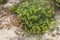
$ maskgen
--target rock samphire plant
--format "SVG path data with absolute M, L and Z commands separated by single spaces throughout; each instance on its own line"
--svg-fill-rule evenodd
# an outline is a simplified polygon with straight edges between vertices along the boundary
M 46 32 L 47 28 L 48 30 L 54 22 L 53 14 L 52 14 L 54 9 L 55 8 L 51 7 L 51 2 L 52 4 L 51 0 L 24 0 L 26 1 L 22 0 L 24 1 L 19 1 L 21 2 L 21 6 L 15 7 L 17 6 L 12 7 L 12 9 L 11 10 L 18 15 L 17 16 L 17 17 L 20 22 L 24 24 L 23 27 L 24 31 L 29 33 L 40 34 Z

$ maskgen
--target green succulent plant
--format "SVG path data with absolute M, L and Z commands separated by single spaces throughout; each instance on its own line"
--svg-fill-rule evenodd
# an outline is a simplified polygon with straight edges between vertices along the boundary
M 24 23 L 23 30 L 24 28 L 25 32 L 37 34 L 40 34 L 46 32 L 46 30 L 48 30 L 50 26 L 54 23 L 54 18 L 52 13 L 53 13 L 54 8 L 52 7 L 51 6 L 51 2 L 52 4 L 51 0 L 32 0 L 31 2 L 27 1 L 22 1 L 22 3 L 21 1 L 22 5 L 17 7 L 12 7 L 13 13 L 14 11 L 17 15 L 18 20 L 23 23 Z M 16 9 L 15 10 L 15 8 L 16 8 Z

